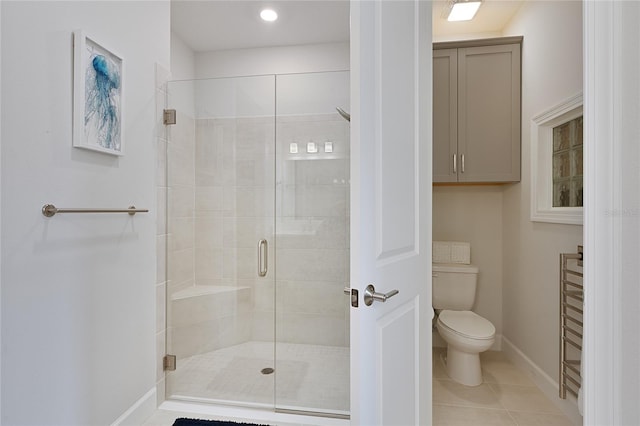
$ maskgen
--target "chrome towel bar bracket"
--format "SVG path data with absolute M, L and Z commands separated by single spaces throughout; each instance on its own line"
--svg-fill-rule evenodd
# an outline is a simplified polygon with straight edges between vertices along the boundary
M 42 214 L 47 217 L 51 217 L 58 213 L 127 213 L 130 215 L 134 215 L 137 213 L 146 213 L 150 211 L 147 209 L 138 209 L 134 206 L 131 206 L 126 209 L 102 209 L 80 208 L 58 208 L 51 204 L 45 204 L 42 208 Z

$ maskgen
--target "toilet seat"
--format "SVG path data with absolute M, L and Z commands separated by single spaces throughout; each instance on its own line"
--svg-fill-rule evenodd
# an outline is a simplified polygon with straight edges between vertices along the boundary
M 439 315 L 438 322 L 443 326 L 453 333 L 471 339 L 484 340 L 493 339 L 495 335 L 495 327 L 491 322 L 471 311 L 459 311 L 443 310 Z

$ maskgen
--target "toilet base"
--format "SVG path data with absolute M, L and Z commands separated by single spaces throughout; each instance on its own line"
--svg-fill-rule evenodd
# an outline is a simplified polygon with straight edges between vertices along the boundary
M 448 343 L 445 365 L 445 369 L 450 378 L 459 383 L 468 386 L 477 386 L 483 383 L 479 353 L 471 353 L 463 352 L 454 348 Z

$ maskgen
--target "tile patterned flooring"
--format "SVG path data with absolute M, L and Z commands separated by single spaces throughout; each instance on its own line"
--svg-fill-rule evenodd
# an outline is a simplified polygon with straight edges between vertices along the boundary
M 503 353 L 489 351 L 481 354 L 484 383 L 476 387 L 466 387 L 449 379 L 440 360 L 440 355 L 445 348 L 435 348 L 433 356 L 433 426 L 463 426 L 467 425 L 480 426 L 575 426 L 536 386 L 525 373 L 512 364 Z M 155 415 L 146 422 L 143 426 L 170 426 L 177 417 L 217 418 L 222 420 L 226 418 L 158 410 Z M 321 418 L 311 419 L 307 421 L 284 422 L 280 419 L 264 419 L 268 424 L 277 425 L 304 424 L 312 425 L 329 424 Z M 346 425 L 349 421 L 340 421 Z
M 439 356 L 445 348 L 435 348 L 433 356 L 433 425 L 478 426 L 574 426 L 572 422 L 540 391 L 527 375 L 511 363 L 503 353 L 489 351 L 481 354 L 481 361 L 484 383 L 476 387 L 467 387 L 459 384 L 448 378 Z

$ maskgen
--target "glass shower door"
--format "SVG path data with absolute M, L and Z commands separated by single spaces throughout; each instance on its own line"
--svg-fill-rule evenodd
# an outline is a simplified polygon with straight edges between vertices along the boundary
M 177 124 L 166 127 L 167 151 L 167 295 L 167 353 L 177 356 L 177 370 L 166 373 L 167 398 L 306 412 L 345 417 L 349 415 L 349 298 L 342 293 L 349 281 L 349 123 L 337 113 L 336 107 L 349 110 L 349 72 L 335 72 L 169 82 L 167 107 L 176 110 Z
M 273 76 L 252 77 L 170 82 L 168 86 L 168 107 L 177 110 L 177 124 L 167 127 L 167 353 L 177 356 L 177 368 L 166 376 L 167 398 L 207 401 L 272 408 L 274 403 L 274 264 L 275 106 L 275 81 Z
M 348 417 L 350 404 L 349 297 L 342 292 L 349 284 L 350 127 L 348 122 L 338 114 L 336 107 L 349 110 L 349 72 L 326 72 L 276 76 L 276 111 L 277 159 L 276 210 L 276 409 L 311 412 Z

